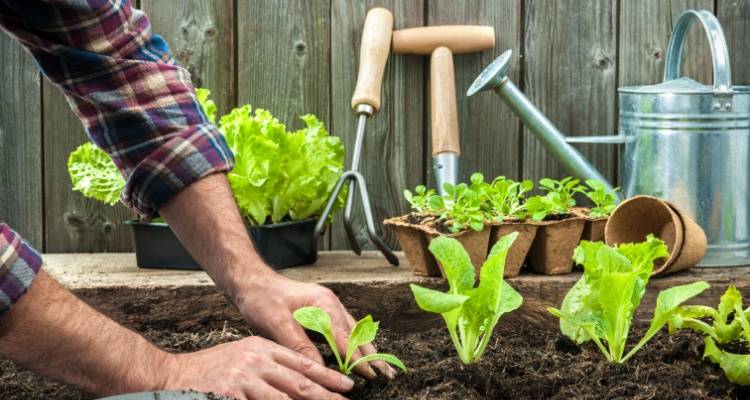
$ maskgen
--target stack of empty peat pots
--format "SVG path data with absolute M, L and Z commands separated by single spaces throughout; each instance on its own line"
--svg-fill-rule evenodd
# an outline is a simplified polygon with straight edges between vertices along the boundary
M 516 277 L 526 261 L 534 271 L 547 275 L 569 274 L 573 268 L 573 252 L 581 240 L 604 241 L 610 245 L 642 242 L 650 234 L 662 239 L 667 246 L 670 254 L 669 258 L 657 262 L 654 269 L 654 275 L 671 273 L 692 267 L 700 261 L 705 254 L 707 243 L 705 234 L 699 226 L 674 204 L 651 196 L 636 196 L 621 203 L 609 218 L 589 218 L 587 208 L 574 208 L 566 218 L 546 221 L 511 221 L 486 225 L 482 231 L 467 230 L 452 234 L 442 233 L 432 226 L 406 215 L 385 220 L 385 224 L 391 226 L 415 274 L 425 276 L 442 276 L 440 265 L 428 249 L 430 240 L 441 235 L 456 238 L 464 247 L 478 273 L 490 249 L 503 236 L 515 231 L 519 234 L 509 251 L 506 261 L 505 277 Z

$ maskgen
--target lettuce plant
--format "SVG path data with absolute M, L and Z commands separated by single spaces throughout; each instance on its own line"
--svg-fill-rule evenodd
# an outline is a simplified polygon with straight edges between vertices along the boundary
M 299 324 L 305 328 L 323 335 L 331 349 L 336 359 L 341 372 L 348 375 L 352 372 L 355 366 L 361 363 L 382 360 L 398 367 L 407 373 L 407 369 L 403 362 L 394 355 L 382 353 L 372 354 L 364 356 L 353 362 L 350 360 L 354 353 L 359 347 L 371 343 L 376 336 L 379 326 L 379 322 L 374 322 L 370 314 L 358 321 L 349 336 L 347 348 L 343 361 L 335 341 L 332 326 L 330 315 L 325 311 L 318 307 L 303 307 L 298 309 L 293 313 L 293 317 Z
M 593 341 L 608 361 L 612 363 L 622 363 L 627 361 L 655 335 L 670 319 L 681 304 L 704 291 L 710 285 L 701 281 L 670 288 L 659 293 L 649 329 L 637 344 L 625 354 L 625 347 L 634 315 L 646 290 L 656 260 L 669 255 L 665 243 L 649 234 L 645 242 L 634 244 L 622 244 L 617 247 L 611 247 L 601 242 L 582 241 L 574 253 L 574 261 L 584 267 L 584 274 L 566 295 L 560 309 L 548 308 L 549 312 L 559 318 L 562 333 L 579 343 Z
M 411 206 L 412 210 L 419 214 L 434 214 L 431 202 L 434 203 L 432 199 L 439 195 L 432 189 L 428 189 L 423 185 L 417 185 L 414 193 L 408 190 L 404 190 L 404 197 Z
M 593 218 L 606 218 L 615 210 L 617 198 L 615 192 L 608 190 L 605 184 L 599 180 L 589 179 L 585 181 L 590 190 L 583 192 L 593 203 L 595 206 L 590 209 L 589 216 Z M 618 191 L 617 187 L 614 191 Z
M 67 166 L 71 180 L 73 190 L 80 192 L 86 197 L 91 198 L 112 206 L 120 200 L 120 195 L 126 184 L 125 180 L 109 156 L 103 151 L 91 143 L 85 143 L 72 152 L 69 156 Z
M 495 178 L 491 184 L 486 187 L 486 200 L 489 215 L 492 220 L 496 222 L 501 222 L 507 218 L 522 220 L 526 218 L 527 214 L 525 206 L 525 195 L 533 189 L 533 182 L 529 180 L 519 182 L 500 176 Z
M 734 286 L 729 286 L 725 293 L 721 297 L 720 302 L 716 310 L 710 307 L 698 305 L 691 305 L 679 307 L 669 321 L 669 329 L 671 334 L 678 329 L 689 329 L 704 335 L 705 348 L 703 357 L 708 359 L 717 364 L 724 370 L 727 377 L 730 382 L 741 385 L 750 385 L 750 354 L 736 354 L 723 350 L 718 346 L 740 341 L 750 350 L 750 307 L 743 309 L 743 298 L 739 290 Z
M 320 215 L 331 192 L 343 170 L 344 148 L 340 138 L 329 135 L 321 121 L 309 114 L 301 117 L 307 127 L 294 132 L 287 131 L 285 126 L 265 110 L 259 109 L 252 113 L 249 104 L 231 111 L 220 119 L 219 128 L 224 134 L 228 144 L 235 156 L 235 166 L 227 175 L 238 205 L 244 217 L 252 224 L 278 223 L 286 219 L 297 220 Z M 337 209 L 343 204 L 345 193 L 341 192 L 338 200 Z
M 539 184 L 540 188 L 557 199 L 561 206 L 567 210 L 575 206 L 576 202 L 573 196 L 577 193 L 582 193 L 586 190 L 580 183 L 580 179 L 574 179 L 571 177 L 567 177 L 560 180 L 556 180 L 548 178 L 540 179 Z
M 465 364 L 471 364 L 481 359 L 495 327 L 502 315 L 520 307 L 523 301 L 522 296 L 503 280 L 505 261 L 508 251 L 518 234 L 514 232 L 503 237 L 493 246 L 487 259 L 481 268 L 479 285 L 475 287 L 476 278 L 474 268 L 467 252 L 456 239 L 445 237 L 438 237 L 430 242 L 429 249 L 441 264 L 450 288 L 447 293 L 412 284 L 411 288 L 418 306 L 425 311 L 442 314 L 451 338 L 461 361 Z

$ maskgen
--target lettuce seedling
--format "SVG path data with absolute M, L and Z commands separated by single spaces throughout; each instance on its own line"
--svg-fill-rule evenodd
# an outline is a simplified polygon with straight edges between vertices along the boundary
M 539 184 L 540 188 L 550 194 L 554 194 L 555 201 L 559 202 L 561 207 L 566 208 L 565 212 L 576 205 L 576 201 L 573 197 L 575 193 L 583 193 L 585 190 L 584 186 L 580 185 L 580 180 L 567 177 L 560 180 L 556 180 L 548 178 L 540 179 Z
M 593 202 L 594 206 L 590 209 L 589 216 L 593 218 L 606 218 L 613 212 L 616 206 L 617 198 L 615 192 L 620 188 L 615 188 L 614 191 L 609 190 L 604 183 L 598 180 L 590 179 L 585 181 L 587 186 L 592 189 L 583 193 Z
M 455 186 L 449 183 L 445 183 L 443 187 L 445 194 L 443 197 L 438 196 L 430 200 L 430 207 L 435 211 L 441 211 L 439 217 L 449 222 L 449 230 L 454 233 L 467 229 L 471 229 L 477 231 L 481 231 L 484 227 L 486 216 L 483 208 L 484 198 L 480 183 L 484 181 L 482 174 L 476 173 L 471 176 L 471 187 L 465 183 L 461 183 Z
M 735 354 L 721 349 L 719 345 L 740 341 L 750 350 L 750 307 L 743 309 L 743 298 L 739 290 L 734 286 L 729 286 L 725 293 L 721 296 L 720 302 L 716 310 L 710 307 L 698 305 L 691 305 L 679 307 L 669 321 L 669 329 L 671 334 L 678 329 L 690 329 L 706 336 L 704 340 L 705 346 L 703 357 L 708 359 L 717 364 L 724 370 L 727 377 L 730 382 L 741 385 L 750 385 L 750 354 Z
M 475 271 L 468 254 L 461 244 L 455 238 L 439 237 L 431 241 L 429 249 L 442 265 L 449 287 L 448 292 L 442 292 L 412 284 L 411 289 L 417 303 L 421 309 L 442 315 L 460 359 L 465 364 L 470 364 L 480 360 L 496 325 L 502 315 L 520 307 L 523 301 L 522 296 L 503 280 L 506 254 L 519 233 L 514 232 L 501 238 L 493 247 L 481 270 L 479 286 L 475 287 Z
M 407 201 L 415 212 L 421 214 L 431 214 L 435 215 L 440 214 L 435 211 L 442 211 L 440 210 L 434 210 L 435 201 L 431 199 L 439 195 L 432 189 L 428 189 L 423 185 L 418 185 L 415 189 L 415 194 L 408 190 L 404 190 L 404 196 Z
M 583 276 L 566 295 L 560 309 L 549 308 L 548 311 L 559 318 L 562 333 L 579 343 L 593 341 L 608 361 L 612 363 L 624 363 L 649 341 L 672 317 L 682 303 L 704 291 L 710 285 L 701 281 L 670 288 L 659 293 L 650 326 L 643 338 L 625 355 L 625 347 L 635 311 L 639 305 L 644 294 L 654 266 L 654 261 L 669 255 L 665 243 L 649 234 L 645 242 L 634 244 L 622 244 L 617 247 L 611 247 L 601 242 L 582 241 L 575 251 L 573 260 L 584 267 Z
M 396 366 L 407 373 L 407 369 L 403 362 L 394 355 L 383 353 L 372 354 L 364 356 L 353 362 L 350 361 L 354 353 L 359 347 L 371 343 L 376 336 L 379 326 L 379 322 L 374 322 L 370 314 L 356 323 L 349 336 L 345 357 L 342 361 L 341 355 L 335 341 L 332 326 L 330 315 L 325 311 L 318 307 L 303 307 L 298 309 L 293 313 L 293 317 L 301 326 L 312 331 L 317 332 L 324 336 L 336 359 L 341 372 L 347 375 L 351 374 L 355 366 L 361 363 L 381 360 Z
M 495 222 L 501 222 L 507 218 L 513 218 L 519 220 L 526 219 L 527 213 L 525 206 L 525 197 L 527 193 L 533 189 L 533 182 L 529 180 L 518 182 L 499 175 L 491 184 L 486 187 L 485 192 L 488 216 Z

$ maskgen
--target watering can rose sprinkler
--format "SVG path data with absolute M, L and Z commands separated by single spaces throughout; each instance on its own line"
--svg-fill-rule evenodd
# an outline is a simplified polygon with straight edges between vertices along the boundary
M 602 176 L 570 143 L 622 144 L 619 169 L 623 192 L 626 197 L 643 194 L 668 200 L 680 207 L 705 231 L 708 241 L 708 251 L 698 266 L 734 266 L 750 264 L 750 125 L 750 86 L 732 86 L 729 53 L 721 25 L 714 15 L 707 11 L 686 10 L 677 21 L 667 48 L 663 83 L 654 85 L 619 88 L 619 134 L 611 136 L 565 137 L 508 78 L 507 73 L 512 52 L 508 50 L 490 64 L 478 77 L 467 92 L 468 97 L 482 90 L 494 90 L 528 128 L 571 174 L 586 179 L 597 179 L 612 187 Z M 690 25 L 698 21 L 706 34 L 711 48 L 714 85 L 704 85 L 681 75 L 680 66 L 684 41 Z

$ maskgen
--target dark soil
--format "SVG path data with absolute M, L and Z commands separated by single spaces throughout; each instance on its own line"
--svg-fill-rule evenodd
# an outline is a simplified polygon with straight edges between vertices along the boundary
M 447 332 L 432 319 L 422 321 L 402 304 L 402 314 L 385 311 L 389 315 L 375 315 L 383 327 L 376 342 L 380 350 L 399 356 L 410 369 L 408 374 L 399 374 L 394 380 L 358 381 L 356 389 L 347 396 L 353 399 L 671 399 L 750 399 L 750 388 L 740 388 L 729 383 L 719 367 L 702 359 L 703 338 L 685 330 L 671 336 L 664 331 L 655 337 L 639 354 L 624 365 L 607 364 L 594 345 L 577 346 L 548 325 L 514 317 L 513 313 L 502 320 L 482 360 L 475 365 L 465 366 L 459 362 Z M 200 289 L 194 296 L 181 290 L 145 292 L 138 297 L 126 291 L 81 292 L 80 296 L 128 326 L 141 332 L 159 346 L 174 352 L 192 351 L 241 338 L 252 333 L 213 289 Z M 86 395 L 16 367 L 9 361 L 0 361 L 0 399 L 88 399 Z M 373 312 L 353 303 L 351 309 L 359 317 L 360 311 Z M 346 303 L 350 295 L 348 291 L 334 288 Z M 644 331 L 640 327 L 632 336 L 633 343 Z M 323 353 L 332 361 L 331 353 L 321 346 Z M 196 308 L 197 303 L 203 303 L 203 308 Z

